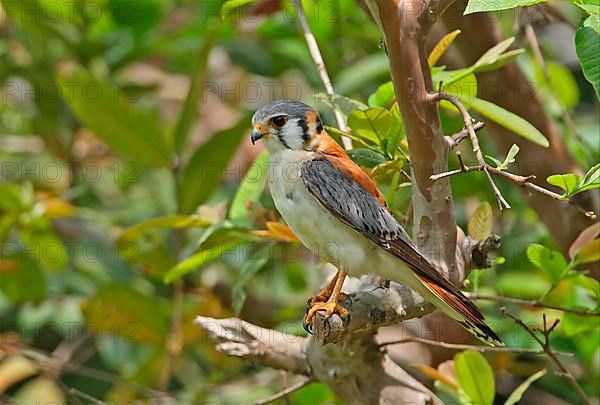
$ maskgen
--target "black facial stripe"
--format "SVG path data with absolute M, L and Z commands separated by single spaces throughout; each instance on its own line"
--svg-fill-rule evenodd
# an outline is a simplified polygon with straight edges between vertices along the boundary
M 310 138 L 310 136 L 308 132 L 308 125 L 306 119 L 302 118 L 301 117 L 298 121 L 298 125 L 302 128 L 302 138 L 305 142 L 309 140 Z
M 323 128 L 322 122 L 321 121 L 319 117 L 317 115 L 316 121 L 317 125 L 316 128 L 317 134 L 320 134 L 322 132 Z
M 282 135 L 281 131 L 277 131 L 277 133 L 276 135 L 281 143 L 288 149 L 291 149 L 284 139 L 284 137 L 280 135 Z

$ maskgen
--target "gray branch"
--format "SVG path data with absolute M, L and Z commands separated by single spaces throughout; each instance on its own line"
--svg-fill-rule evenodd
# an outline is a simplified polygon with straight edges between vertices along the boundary
M 344 288 L 349 300 L 345 303 L 350 315 L 350 320 L 346 325 L 337 314 L 326 320 L 319 312 L 315 318 L 313 335 L 306 338 L 263 328 L 237 318 L 219 319 L 197 316 L 195 323 L 205 332 L 207 337 L 216 341 L 218 350 L 229 355 L 243 358 L 254 363 L 303 375 L 325 384 L 348 404 L 377 404 L 398 403 L 398 397 L 405 403 L 428 405 L 442 403 L 434 394 L 392 360 L 380 347 L 375 338 L 379 327 L 396 324 L 409 319 L 421 317 L 433 311 L 434 307 L 409 288 L 394 282 L 389 283 L 375 276 L 365 276 L 357 283 L 348 283 L 351 290 Z M 456 256 L 457 268 L 461 281 L 472 267 L 482 267 L 489 262 L 486 256 L 484 261 L 480 255 L 489 253 L 490 246 L 497 247 L 497 235 L 492 235 L 485 241 L 480 242 L 465 236 L 459 229 Z

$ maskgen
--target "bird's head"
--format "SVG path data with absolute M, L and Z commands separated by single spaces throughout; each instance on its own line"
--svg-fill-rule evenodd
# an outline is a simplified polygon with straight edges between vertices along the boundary
M 252 119 L 253 128 L 251 138 L 253 144 L 260 139 L 264 139 L 267 147 L 271 153 L 287 149 L 294 150 L 310 150 L 311 141 L 323 131 L 323 127 L 318 114 L 315 109 L 305 104 L 298 101 L 286 99 L 282 99 L 270 103 L 257 111 L 254 115 Z

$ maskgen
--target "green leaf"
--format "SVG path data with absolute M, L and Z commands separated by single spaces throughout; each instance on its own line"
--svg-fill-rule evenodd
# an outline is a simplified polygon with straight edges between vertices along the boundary
M 540 244 L 531 244 L 527 247 L 526 254 L 528 259 L 533 264 L 544 272 L 547 273 L 553 282 L 557 282 L 561 280 L 568 265 L 565 259 L 560 252 L 553 251 Z
M 228 163 L 236 151 L 242 137 L 250 127 L 250 120 L 249 116 L 244 116 L 234 127 L 218 132 L 208 141 L 197 149 L 184 169 L 179 188 L 179 212 L 185 214 L 193 212 L 197 206 L 206 201 L 221 182 L 222 176 Z
M 383 140 L 388 136 L 392 122 L 392 117 L 389 111 L 380 107 L 373 107 L 363 111 L 355 110 L 348 118 L 348 124 L 352 131 L 360 137 L 380 145 Z
M 434 74 L 434 80 L 442 72 L 447 73 L 443 80 L 448 84 L 450 84 L 461 80 L 467 76 L 475 73 L 486 72 L 498 69 L 510 63 L 520 55 L 524 53 L 524 49 L 518 49 L 505 52 L 515 39 L 511 37 L 497 44 L 484 53 L 474 64 L 469 67 L 457 70 L 444 72 L 442 69 L 432 69 L 432 73 Z
M 528 140 L 544 147 L 548 147 L 549 143 L 545 136 L 531 124 L 527 121 L 519 116 L 497 105 L 482 99 L 477 98 L 469 99 L 456 94 L 460 101 L 468 107 L 476 111 L 482 115 L 501 125 Z
M 212 28 L 203 36 L 204 42 L 195 59 L 195 65 L 191 73 L 191 81 L 187 96 L 182 106 L 176 126 L 173 133 L 173 138 L 174 148 L 177 153 L 181 152 L 187 143 L 191 131 L 192 125 L 197 118 L 199 104 L 203 91 L 206 75 L 206 69 L 208 62 L 208 55 L 214 44 L 216 38 L 221 27 L 220 23 L 217 19 L 213 19 L 212 24 Z M 223 9 L 228 4 L 233 2 L 238 3 L 242 0 L 230 0 L 223 5 Z
M 580 183 L 577 187 L 576 191 L 577 193 L 588 190 L 593 189 L 600 188 L 600 164 L 598 164 L 589 169 Z
M 348 150 L 347 152 L 350 158 L 356 163 L 361 166 L 368 168 L 372 168 L 378 165 L 387 161 L 385 157 L 381 154 L 377 152 L 370 149 L 361 148 L 357 149 Z
M 169 328 L 168 308 L 162 306 L 160 300 L 156 297 L 144 294 L 125 284 L 115 283 L 110 283 L 102 286 L 82 304 L 82 312 L 87 322 L 95 327 L 91 329 L 117 335 L 126 342 L 142 342 L 157 345 L 164 345 Z
M 269 249 L 262 248 L 258 254 L 258 258 L 256 259 L 247 261 L 242 268 L 238 280 L 234 286 L 232 292 L 232 296 L 234 313 L 239 316 L 246 298 L 246 294 L 244 288 L 248 281 L 259 271 L 266 265 L 269 260 Z
M 199 251 L 182 261 L 172 268 L 167 271 L 164 278 L 165 283 L 170 283 L 186 274 L 203 266 L 208 263 L 217 259 L 227 252 L 228 252 L 238 247 L 246 241 L 239 238 L 235 240 L 216 245 L 208 244 Z
M 544 72 L 538 63 L 534 63 L 534 72 L 536 82 L 540 84 L 540 91 L 551 91 L 565 107 L 570 110 L 578 104 L 580 96 L 578 86 L 574 76 L 569 69 L 562 65 L 551 61 L 546 61 L 546 70 L 550 78 L 550 84 L 547 80 Z
M 479 65 L 474 69 L 474 73 L 481 73 L 496 70 L 507 65 L 513 61 L 519 56 L 525 52 L 525 50 L 521 48 L 518 49 L 510 50 L 498 56 L 495 61 L 485 64 Z
M 317 93 L 315 96 L 316 99 L 321 101 L 328 105 L 333 109 L 337 109 L 343 114 L 347 116 L 351 114 L 355 110 L 365 110 L 369 107 L 361 102 L 339 94 L 330 95 L 326 93 Z
M 360 146 L 367 146 L 374 143 L 373 142 L 369 142 L 363 138 L 360 137 L 352 133 L 342 131 L 335 127 L 324 125 L 324 128 L 330 136 L 332 136 L 337 142 L 341 144 L 341 138 L 345 136 L 352 140 L 355 147 Z
M 221 10 L 221 18 L 224 22 L 230 17 L 235 14 L 237 14 L 237 10 L 243 7 L 256 2 L 256 0 L 228 0 L 223 3 Z
M 515 162 L 515 158 L 518 153 L 520 148 L 515 144 L 513 144 L 510 149 L 505 159 L 498 167 L 500 170 L 504 170 L 508 169 L 509 164 L 513 163 Z
M 522 383 L 510 394 L 509 398 L 505 401 L 504 405 L 514 405 L 518 403 L 521 399 L 526 390 L 536 381 L 542 377 L 547 373 L 547 369 L 542 369 L 529 377 Z
M 9 255 L 0 259 L 0 290 L 13 304 L 17 304 L 29 302 L 40 302 L 45 298 L 47 290 L 47 284 L 46 279 L 40 266 L 37 259 L 30 258 L 25 252 L 22 251 L 14 255 Z
M 594 88 L 598 98 L 600 98 L 600 51 L 600 35 L 594 27 L 596 16 L 590 16 L 581 22 L 577 29 L 575 37 L 576 53 L 581 64 L 584 75 Z
M 493 162 L 496 168 L 498 168 L 502 166 L 503 162 L 502 162 L 496 158 L 490 155 L 485 155 L 486 158 Z
M 600 188 L 600 164 L 598 164 L 589 169 L 582 180 L 581 176 L 574 174 L 560 174 L 549 176 L 546 181 L 551 184 L 559 187 L 565 191 L 563 198 L 568 198 L 578 193 L 593 189 Z
M 122 98 L 118 88 L 111 88 L 107 84 L 94 79 L 88 71 L 73 63 L 68 63 L 60 66 L 56 73 L 56 79 L 71 108 L 79 120 L 112 148 L 129 159 L 142 165 L 151 166 L 168 166 L 170 157 L 166 145 L 163 131 L 156 113 L 139 110 Z
M 547 178 L 548 183 L 556 186 L 561 188 L 565 193 L 563 197 L 567 197 L 573 194 L 581 180 L 580 176 L 573 174 L 555 174 L 557 175 L 552 175 Z
M 478 206 L 469 220 L 468 225 L 468 235 L 479 241 L 485 240 L 491 234 L 493 222 L 493 214 L 491 205 L 486 200 Z
M 473 73 L 464 74 L 460 73 L 460 77 L 457 79 L 456 71 L 440 71 L 435 76 L 434 81 L 442 81 L 442 89 L 444 92 L 453 94 L 472 101 L 477 97 L 477 79 Z M 450 111 L 456 112 L 456 108 L 452 104 L 445 100 L 444 99 L 440 105 Z
M 496 63 L 498 59 L 510 46 L 514 42 L 515 38 L 513 36 L 502 41 L 494 46 L 488 50 L 475 62 L 474 66 L 475 68 Z
M 495 283 L 495 287 L 500 294 L 501 295 L 517 297 L 525 299 L 537 299 L 545 293 L 551 285 L 551 284 L 546 276 L 537 272 L 527 271 L 506 272 L 499 273 L 498 279 Z
M 456 355 L 454 359 L 455 368 L 457 380 L 464 393 L 469 397 L 470 401 L 480 405 L 492 405 L 495 395 L 495 385 L 492 370 L 486 359 L 481 353 L 471 350 L 467 350 Z
M 37 404 L 42 397 L 45 404 L 56 403 L 66 403 L 66 394 L 56 381 L 52 378 L 45 376 L 40 376 L 33 379 L 29 380 L 19 387 L 17 392 L 11 396 L 11 400 L 18 404 Z
M 561 328 L 564 332 L 566 336 L 571 337 L 583 333 L 587 333 L 600 327 L 600 323 L 596 317 L 583 317 L 573 313 L 564 313 L 561 319 Z
M 580 273 L 580 276 L 576 280 L 577 285 L 585 290 L 590 296 L 596 300 L 596 306 L 600 306 L 600 302 L 597 301 L 600 296 L 600 282 L 593 278 L 584 275 Z
M 149 229 L 158 228 L 167 228 L 176 229 L 196 227 L 206 227 L 213 224 L 213 222 L 207 219 L 197 215 L 169 215 L 160 217 L 148 219 L 134 225 L 128 228 L 120 235 L 119 240 L 124 242 L 137 240 L 141 237 L 143 233 Z
M 389 108 L 395 99 L 395 94 L 392 80 L 385 83 L 379 86 L 375 92 L 369 96 L 368 103 L 369 107 L 376 107 Z
M 267 151 L 263 151 L 255 160 L 249 169 L 237 190 L 230 207 L 229 214 L 229 219 L 246 218 L 248 214 L 248 204 L 256 204 L 260 197 L 264 188 L 267 179 L 268 163 L 269 156 Z
M 521 6 L 528 6 L 540 3 L 547 0 L 498 0 L 494 1 L 486 0 L 469 0 L 468 4 L 464 12 L 464 15 L 479 12 L 495 11 L 500 10 L 505 10 L 515 8 Z

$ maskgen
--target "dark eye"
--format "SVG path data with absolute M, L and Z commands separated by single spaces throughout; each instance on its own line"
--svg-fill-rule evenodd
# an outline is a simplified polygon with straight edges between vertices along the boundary
M 272 118 L 271 122 L 273 126 L 280 128 L 285 125 L 286 121 L 287 123 L 287 118 L 284 116 L 277 116 L 273 118 Z

